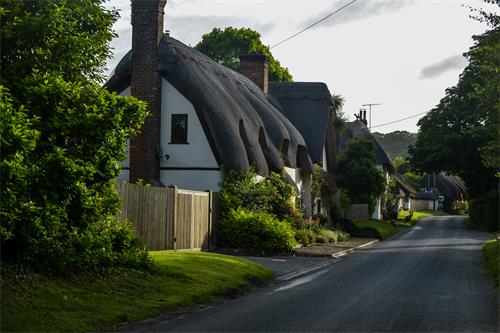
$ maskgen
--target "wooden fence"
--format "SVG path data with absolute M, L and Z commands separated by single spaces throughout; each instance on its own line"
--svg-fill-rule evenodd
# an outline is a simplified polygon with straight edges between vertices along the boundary
M 216 234 L 219 211 L 219 193 L 213 192 L 208 192 L 191 191 L 174 188 L 147 187 L 128 183 L 119 183 L 117 189 L 122 200 L 122 210 L 118 217 L 130 220 L 138 234 L 150 250 L 181 249 L 190 249 L 207 250 L 214 247 L 216 242 Z

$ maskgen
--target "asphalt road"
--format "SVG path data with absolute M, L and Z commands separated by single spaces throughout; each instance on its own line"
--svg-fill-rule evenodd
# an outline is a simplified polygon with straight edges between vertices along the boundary
M 490 235 L 465 229 L 461 217 L 447 217 L 426 218 L 412 229 L 406 230 L 394 238 L 380 243 L 375 246 L 352 254 L 324 269 L 301 278 L 268 287 L 241 298 L 178 318 L 166 320 L 144 329 L 148 331 L 224 331 L 228 332 L 249 331 L 299 331 L 306 332 L 329 331 L 372 332 L 376 331 L 397 332 L 438 331 L 497 332 L 499 328 L 498 296 L 488 285 L 480 269 L 481 245 Z

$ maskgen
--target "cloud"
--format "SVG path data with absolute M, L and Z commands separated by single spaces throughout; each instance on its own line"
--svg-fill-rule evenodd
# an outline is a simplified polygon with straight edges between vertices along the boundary
M 180 40 L 186 44 L 190 44 L 194 45 L 200 41 L 203 34 L 210 32 L 214 27 L 223 28 L 228 26 L 237 27 L 247 27 L 255 30 L 264 35 L 271 31 L 274 27 L 274 23 L 265 23 L 257 22 L 248 18 L 231 16 L 204 16 L 191 15 L 187 16 L 167 16 L 165 24 L 166 29 L 170 30 L 172 36 Z
M 463 70 L 467 66 L 467 62 L 466 58 L 459 54 L 460 55 L 454 55 L 444 59 L 436 63 L 427 66 L 422 69 L 420 79 L 429 79 L 437 77 L 449 71 L 459 70 Z
M 195 46 L 201 39 L 202 35 L 209 32 L 215 27 L 223 28 L 228 26 L 237 27 L 247 27 L 256 30 L 264 36 L 274 28 L 274 23 L 263 23 L 254 21 L 249 18 L 230 16 L 196 16 L 198 15 L 170 16 L 166 14 L 164 26 L 165 30 L 169 30 L 171 36 L 179 40 L 185 44 Z M 119 61 L 131 48 L 132 30 L 130 23 L 130 11 L 123 7 L 122 16 L 114 25 L 114 30 L 119 36 L 112 41 L 111 46 L 113 49 L 113 58 L 107 62 L 108 71 L 112 70 Z
M 383 14 L 397 11 L 403 8 L 414 4 L 414 0 L 377 0 L 368 1 L 362 0 L 358 0 L 331 17 L 327 18 L 326 20 L 315 26 L 312 28 L 323 28 L 345 23 Z M 299 27 L 304 28 L 324 18 L 348 3 L 348 1 L 344 0 L 336 3 L 328 9 L 318 14 L 303 21 L 299 25 Z

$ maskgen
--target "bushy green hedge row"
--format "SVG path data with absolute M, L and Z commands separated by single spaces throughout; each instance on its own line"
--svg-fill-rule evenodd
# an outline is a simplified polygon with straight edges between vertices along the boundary
M 225 246 L 233 248 L 239 248 L 257 251 L 262 251 L 268 253 L 287 252 L 291 251 L 295 244 L 294 235 L 294 231 L 288 223 L 281 222 L 272 214 L 261 211 L 252 211 L 242 208 L 230 211 L 220 223 L 219 241 Z
M 218 242 L 219 246 L 224 247 L 244 249 L 253 251 L 270 253 L 291 251 L 295 244 L 294 227 L 301 223 L 302 216 L 294 206 L 292 199 L 296 194 L 293 186 L 285 182 L 282 174 L 273 173 L 265 179 L 257 181 L 255 172 L 252 170 L 245 174 L 235 172 L 230 170 L 226 170 L 221 196 L 221 217 Z
M 499 193 L 496 189 L 478 198 L 474 199 L 469 202 L 469 216 L 473 224 L 481 229 L 488 231 L 495 231 L 499 230 L 499 199 L 500 201 Z

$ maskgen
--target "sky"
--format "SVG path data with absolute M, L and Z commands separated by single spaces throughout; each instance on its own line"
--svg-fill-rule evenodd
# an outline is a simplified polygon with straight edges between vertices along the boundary
M 398 130 L 418 132 L 417 122 L 422 115 L 389 125 L 378 126 L 431 110 L 444 95 L 445 89 L 456 84 L 460 74 L 468 62 L 462 55 L 473 45 L 472 36 L 480 34 L 487 30 L 486 25 L 469 18 L 470 12 L 467 6 L 498 12 L 498 7 L 480 0 L 358 0 L 346 8 L 296 37 L 272 49 L 273 56 L 293 75 L 294 81 L 325 82 L 332 94 L 340 94 L 345 100 L 343 111 L 351 121 L 363 104 L 381 103 L 372 107 L 371 130 L 386 133 Z M 167 0 L 164 28 L 170 31 L 170 35 L 188 45 L 195 46 L 201 39 L 203 34 L 210 32 L 214 27 L 249 27 L 259 32 L 265 45 L 272 46 L 338 9 L 353 0 Z M 118 36 L 110 43 L 114 50 L 114 56 L 107 64 L 108 74 L 131 47 L 130 0 L 110 0 L 106 7 L 114 7 L 120 11 L 120 18 L 113 27 Z

